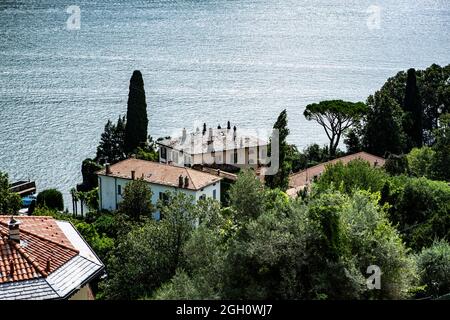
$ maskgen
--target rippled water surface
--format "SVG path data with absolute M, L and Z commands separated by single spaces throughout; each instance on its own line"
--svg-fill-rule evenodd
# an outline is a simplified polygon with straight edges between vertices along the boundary
M 302 115 L 305 104 L 331 98 L 363 100 L 381 86 L 388 77 L 408 67 L 423 68 L 433 63 L 450 64 L 450 4 L 447 0 L 423 1 L 300 1 L 285 0 L 97 1 L 4 1 L 0 5 L 0 170 L 8 172 L 12 180 L 26 178 L 37 180 L 38 188 L 57 187 L 65 193 L 66 206 L 70 207 L 68 190 L 81 180 L 80 162 L 93 154 L 107 118 L 115 119 L 126 111 L 129 78 L 134 69 L 140 69 L 144 77 L 148 106 L 150 133 L 155 137 L 170 134 L 174 129 L 205 122 L 215 126 L 228 120 L 242 127 L 270 128 L 281 110 L 287 107 L 291 132 L 289 139 L 301 148 L 312 142 L 325 143 L 326 138 L 320 127 L 305 120 Z M 67 5 L 78 5 L 81 10 L 81 25 L 79 30 L 66 30 Z M 367 8 L 373 4 L 381 7 L 379 29 L 369 29 Z

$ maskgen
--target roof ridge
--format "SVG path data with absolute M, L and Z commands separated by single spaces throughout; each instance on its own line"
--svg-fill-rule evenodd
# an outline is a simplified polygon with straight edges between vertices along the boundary
M 20 232 L 23 232 L 36 237 L 42 240 L 48 241 L 59 246 L 72 251 L 79 253 L 79 250 L 76 249 L 68 246 L 64 244 L 58 242 L 52 239 L 49 239 L 40 235 L 34 233 L 30 231 L 23 229 L 21 229 Z M 0 225 L 1 224 L 8 226 L 8 224 L 2 221 L 0 221 Z M 71 241 L 67 239 L 69 242 Z M 63 231 L 61 230 L 60 230 L 61 232 Z
M 199 189 L 195 186 L 194 181 L 189 173 L 189 172 L 188 168 L 184 167 L 184 168 L 186 172 L 189 177 L 189 178 L 191 181 L 194 188 L 195 189 Z

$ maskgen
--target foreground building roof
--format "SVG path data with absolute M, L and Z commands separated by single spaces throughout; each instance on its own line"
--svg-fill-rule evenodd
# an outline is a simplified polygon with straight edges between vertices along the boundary
M 199 190 L 209 185 L 219 182 L 222 178 L 218 176 L 185 167 L 180 167 L 156 162 L 130 158 L 109 166 L 108 173 L 106 168 L 97 172 L 98 175 L 115 177 L 125 179 L 133 179 L 133 173 L 136 178 L 141 178 L 150 183 L 174 187 L 179 187 L 179 181 L 180 175 L 183 179 L 183 181 L 187 178 L 189 182 L 187 186 L 183 183 L 183 188 L 191 190 Z
M 104 265 L 99 259 L 70 222 L 56 220 L 51 217 L 35 216 L 23 216 L 11 218 L 10 216 L 0 216 L 0 300 L 56 299 L 64 299 L 69 297 L 94 278 L 103 273 Z M 19 238 L 15 240 L 11 238 L 11 221 L 17 222 L 17 234 Z

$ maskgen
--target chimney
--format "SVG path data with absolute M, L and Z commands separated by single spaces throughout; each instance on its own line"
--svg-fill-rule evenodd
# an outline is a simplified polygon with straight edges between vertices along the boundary
M 182 133 L 182 141 L 184 142 L 186 139 L 186 134 L 187 136 L 186 130 L 187 129 L 183 128 Z
M 131 172 L 131 179 L 134 180 L 135 180 L 135 172 L 133 169 Z
M 20 243 L 20 230 L 19 225 L 22 223 L 18 220 L 15 220 L 13 216 L 12 216 L 8 224 L 9 230 L 9 240 L 11 240 Z
M 51 257 L 47 258 L 46 267 L 45 271 L 48 273 L 50 273 L 51 269 L 51 258 L 49 258 Z
M 236 131 L 237 129 L 235 125 L 233 128 L 233 139 L 235 142 L 236 138 Z
M 204 136 L 207 130 L 206 127 L 206 123 L 203 124 L 203 129 L 202 133 Z
M 217 128 L 217 129 L 221 129 L 221 125 L 219 124 Z
M 179 183 L 178 185 L 181 189 L 183 186 L 183 177 L 181 174 L 179 177 Z
M 227 121 L 227 129 L 230 130 L 231 129 L 231 125 L 230 121 Z
M 208 141 L 213 141 L 213 129 L 211 128 L 209 128 L 209 132 Z
M 184 181 L 184 187 L 187 188 L 189 187 L 189 180 L 188 176 L 185 176 Z
M 111 171 L 110 164 L 108 163 L 105 164 L 106 171 L 106 175 L 112 174 L 111 173 Z

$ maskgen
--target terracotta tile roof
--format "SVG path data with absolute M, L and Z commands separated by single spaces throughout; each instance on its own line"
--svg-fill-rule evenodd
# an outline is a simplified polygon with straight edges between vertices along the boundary
M 75 249 L 59 227 L 54 219 L 50 217 L 30 216 L 24 216 L 16 217 L 20 222 L 20 243 L 8 239 L 9 232 L 8 225 L 11 216 L 0 216 L 0 284 L 10 282 L 33 279 L 47 276 L 55 271 L 74 257 L 78 255 L 79 251 Z
M 135 171 L 135 178 L 141 178 L 150 183 L 175 187 L 178 187 L 180 174 L 183 178 L 187 177 L 189 181 L 189 186 L 184 189 L 197 190 L 219 181 L 223 178 L 211 174 L 184 167 L 179 167 L 161 163 L 137 159 L 131 158 L 122 161 L 110 166 L 111 173 L 107 174 L 110 176 L 126 179 L 132 179 L 131 171 Z M 97 172 L 98 175 L 106 175 L 106 168 Z
M 361 159 L 369 162 L 373 166 L 384 166 L 385 162 L 385 159 L 365 152 L 361 152 L 349 155 L 326 162 L 309 168 L 305 170 L 292 174 L 289 178 L 289 188 L 297 188 L 307 185 L 311 182 L 314 177 L 319 175 L 325 170 L 327 165 L 334 164 L 338 162 L 342 162 L 344 164 L 356 159 Z M 297 193 L 292 190 L 289 191 L 296 194 Z

